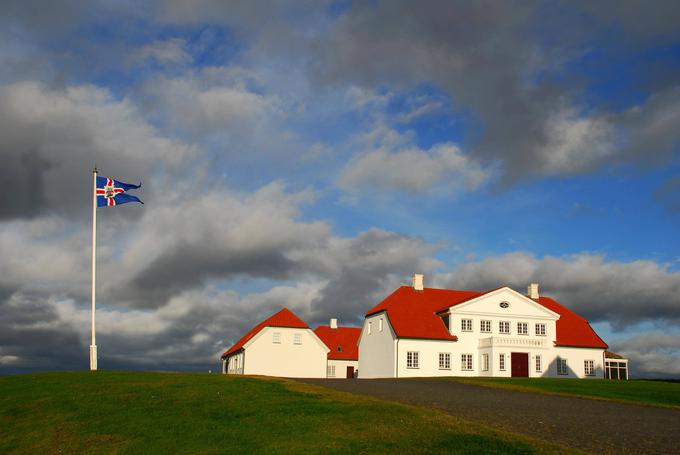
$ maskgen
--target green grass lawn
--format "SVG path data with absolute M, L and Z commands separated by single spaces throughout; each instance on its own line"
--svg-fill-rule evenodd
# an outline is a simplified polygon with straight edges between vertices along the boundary
M 668 407 L 680 407 L 680 382 L 675 382 L 640 380 L 618 381 L 573 379 L 569 378 L 454 378 L 456 381 L 490 387 L 496 387 L 523 391 L 556 394 L 617 401 Z
M 20 375 L 0 378 L 0 453 L 193 453 L 482 453 L 486 454 L 541 453 L 565 453 L 565 448 L 464 421 L 435 411 L 341 393 L 318 387 L 282 380 L 201 374 L 108 372 L 98 371 Z

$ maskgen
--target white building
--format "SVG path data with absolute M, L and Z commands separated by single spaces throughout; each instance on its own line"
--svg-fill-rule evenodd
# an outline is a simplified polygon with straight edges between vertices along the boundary
M 330 319 L 330 326 L 319 326 L 314 331 L 321 340 L 327 345 L 330 350 L 327 355 L 327 378 L 353 378 L 357 376 L 358 362 L 358 340 L 361 330 L 360 328 L 344 327 L 338 327 L 337 323 L 337 319 Z
M 287 377 L 325 378 L 327 373 L 327 354 L 330 350 L 309 327 L 306 323 L 286 308 L 285 308 L 255 326 L 222 355 L 222 372 L 226 374 L 245 374 Z
M 551 298 L 540 296 L 537 284 L 530 284 L 527 297 L 507 287 L 485 292 L 478 292 L 423 288 L 423 275 L 414 275 L 413 286 L 402 286 L 367 312 L 359 341 L 359 378 L 453 376 L 602 378 L 604 374 L 604 355 L 607 345 L 594 331 L 587 321 Z

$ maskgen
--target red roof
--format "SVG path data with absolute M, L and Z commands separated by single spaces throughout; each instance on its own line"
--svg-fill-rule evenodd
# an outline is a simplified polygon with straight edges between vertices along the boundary
M 445 308 L 471 299 L 484 294 L 479 292 L 436 289 L 426 288 L 422 291 L 415 291 L 411 286 L 402 286 L 367 312 L 366 316 L 386 310 L 390 323 L 399 338 L 416 338 L 449 340 L 454 341 L 458 338 L 449 333 L 440 317 L 434 313 Z
M 540 296 L 538 302 L 548 309 L 561 315 L 556 324 L 557 337 L 556 342 L 556 346 L 588 347 L 608 349 L 608 345 L 597 335 L 590 325 L 588 321 L 549 297 Z
M 319 326 L 314 331 L 317 336 L 323 341 L 330 350 L 327 357 L 328 359 L 337 360 L 358 360 L 358 340 L 361 330 L 360 328 L 344 327 L 339 327 L 333 330 L 328 326 Z M 341 348 L 340 352 L 337 347 Z
M 390 322 L 399 338 L 416 338 L 450 340 L 458 340 L 455 336 L 450 334 L 442 320 L 436 313 L 493 291 L 481 292 L 438 289 L 426 288 L 422 291 L 416 291 L 410 286 L 402 286 L 367 312 L 366 317 L 385 310 Z M 594 331 L 585 319 L 548 297 L 540 297 L 538 303 L 561 316 L 556 323 L 556 345 L 561 346 L 607 348 L 606 344 Z
M 251 329 L 228 350 L 222 355 L 222 358 L 226 357 L 235 352 L 243 348 L 244 345 L 265 327 L 273 327 L 310 328 L 307 324 L 292 312 L 286 308 L 284 308 L 263 321 Z

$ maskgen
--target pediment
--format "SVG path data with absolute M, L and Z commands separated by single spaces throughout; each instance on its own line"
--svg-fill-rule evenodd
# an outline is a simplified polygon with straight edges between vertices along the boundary
M 448 312 L 454 314 L 485 315 L 498 317 L 502 316 L 510 318 L 518 317 L 522 318 L 559 319 L 560 315 L 550 310 L 539 303 L 515 291 L 508 287 L 503 287 L 462 303 L 449 307 Z

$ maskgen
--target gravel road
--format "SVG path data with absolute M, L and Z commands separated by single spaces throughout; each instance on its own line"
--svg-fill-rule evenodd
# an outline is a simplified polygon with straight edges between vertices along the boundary
M 489 388 L 436 379 L 375 379 L 371 380 L 303 379 L 301 381 L 342 391 L 439 409 L 452 415 L 489 424 L 496 427 L 541 438 L 595 453 L 660 454 L 680 454 L 680 410 L 585 399 L 520 392 Z

